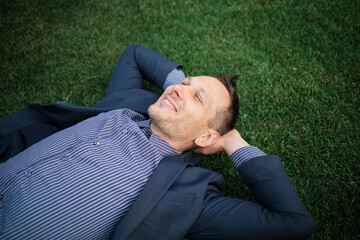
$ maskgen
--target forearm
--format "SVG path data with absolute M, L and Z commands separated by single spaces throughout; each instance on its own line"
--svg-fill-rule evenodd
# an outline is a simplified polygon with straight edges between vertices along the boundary
M 292 185 L 288 176 L 279 158 L 275 156 L 268 156 L 258 148 L 251 146 L 236 132 L 224 142 L 224 151 L 229 155 L 231 160 L 239 171 L 244 180 L 250 187 L 257 201 L 270 210 L 278 212 L 285 212 L 305 215 L 310 216 L 295 189 Z
M 164 84 L 167 77 L 170 72 L 175 69 L 181 69 L 183 66 L 170 60 L 158 53 L 140 44 L 136 44 L 134 48 L 134 57 L 136 64 L 144 78 L 154 84 L 161 89 L 163 89 Z
M 142 88 L 143 80 L 144 78 L 154 84 L 161 89 L 162 89 L 167 76 L 173 69 L 180 68 L 183 66 L 173 62 L 156 52 L 140 44 L 132 44 L 125 49 L 117 63 L 109 83 L 107 94 L 109 96 L 117 92 L 130 89 L 138 89 Z
M 216 175 L 209 185 L 204 198 L 205 206 L 199 218 L 189 233 L 188 237 L 196 239 L 297 239 L 308 239 L 315 230 L 316 223 L 301 201 L 299 196 L 290 181 L 278 157 L 274 156 L 264 156 L 253 158 L 239 166 L 238 169 L 244 180 L 253 192 L 256 202 L 224 197 L 222 195 L 221 179 L 220 181 Z

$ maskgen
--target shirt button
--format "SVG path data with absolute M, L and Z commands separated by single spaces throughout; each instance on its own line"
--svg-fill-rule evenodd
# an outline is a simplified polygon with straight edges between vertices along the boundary
M 97 146 L 98 144 L 99 146 L 100 142 L 99 140 L 95 140 L 93 144 Z
M 128 133 L 128 129 L 124 128 L 122 131 L 123 134 L 127 134 Z
M 65 155 L 64 155 L 60 157 L 62 158 L 60 159 L 63 161 L 65 161 L 69 158 Z
M 24 172 L 24 175 L 28 177 L 29 177 L 33 174 L 32 173 L 30 170 L 28 170 Z

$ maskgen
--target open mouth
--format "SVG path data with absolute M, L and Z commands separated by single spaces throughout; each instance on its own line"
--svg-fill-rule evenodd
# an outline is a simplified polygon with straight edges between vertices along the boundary
M 174 104 L 166 98 L 164 98 L 163 101 L 164 104 L 165 102 L 166 106 L 167 106 L 174 111 L 177 112 L 177 110 Z

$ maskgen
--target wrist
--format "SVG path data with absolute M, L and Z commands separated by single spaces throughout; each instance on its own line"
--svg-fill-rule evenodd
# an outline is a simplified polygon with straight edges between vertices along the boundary
M 169 73 L 168 73 L 167 77 L 163 86 L 163 90 L 164 90 L 168 87 L 172 85 L 180 84 L 185 77 L 185 75 L 182 70 L 181 68 L 175 68 Z
M 254 146 L 246 146 L 248 147 L 244 147 L 237 150 L 230 156 L 230 160 L 232 161 L 236 168 L 238 168 L 243 164 L 250 160 L 251 159 L 262 156 L 266 156 L 266 155 L 263 151 L 258 148 Z
M 224 151 L 229 157 L 236 151 L 241 148 L 248 146 L 250 146 L 240 135 L 239 133 L 238 135 L 231 138 L 226 139 L 224 142 L 223 147 Z

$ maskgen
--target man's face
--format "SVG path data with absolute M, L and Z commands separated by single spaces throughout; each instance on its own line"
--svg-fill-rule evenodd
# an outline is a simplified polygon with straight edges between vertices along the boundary
M 181 84 L 169 86 L 158 100 L 158 101 L 149 107 L 148 112 L 151 119 L 151 127 L 156 132 L 174 141 L 178 141 L 182 142 L 191 141 L 203 134 L 209 129 L 208 122 L 216 114 L 216 110 L 220 107 L 228 107 L 230 104 L 230 96 L 223 84 L 214 77 L 200 76 L 198 77 L 188 77 L 183 80 Z

